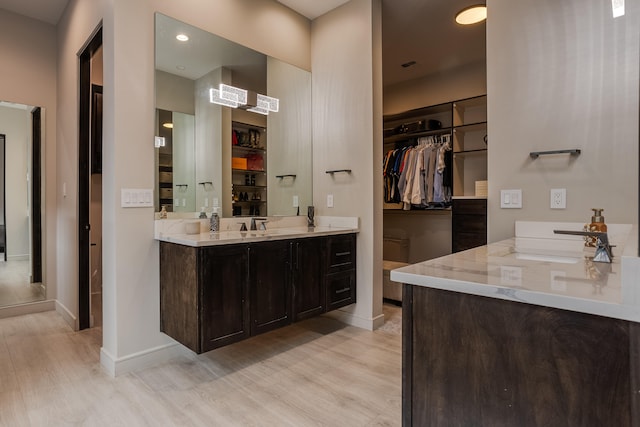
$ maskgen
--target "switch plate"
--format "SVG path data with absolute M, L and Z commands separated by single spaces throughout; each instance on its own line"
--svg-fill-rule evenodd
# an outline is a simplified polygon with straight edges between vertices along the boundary
M 332 194 L 328 194 L 327 197 L 327 207 L 329 208 L 333 208 L 334 206 L 334 201 L 333 196 Z
M 566 189 L 550 189 L 550 209 L 566 209 Z
M 153 207 L 153 189 L 131 189 L 121 188 L 121 207 L 126 208 Z
M 299 199 L 297 195 L 294 195 L 293 198 L 293 207 L 299 207 Z
M 501 208 L 507 209 L 522 208 L 522 189 L 511 189 L 509 190 L 501 190 Z

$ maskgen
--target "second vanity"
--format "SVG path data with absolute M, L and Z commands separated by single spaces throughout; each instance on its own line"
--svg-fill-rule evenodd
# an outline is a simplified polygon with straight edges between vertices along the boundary
M 594 248 L 585 248 L 581 237 L 556 235 L 553 230 L 581 230 L 582 224 L 517 222 L 513 238 L 391 271 L 391 279 L 403 283 L 403 425 L 545 426 L 602 425 L 623 426 L 640 424 L 640 300 L 637 288 L 637 271 L 621 265 L 635 258 L 637 247 L 631 226 L 610 225 L 608 235 L 615 247 L 613 263 L 593 262 Z
M 161 330 L 196 353 L 203 353 L 222 346 L 354 303 L 356 299 L 356 243 L 357 221 L 324 221 L 320 219 L 317 227 L 295 225 L 264 230 L 205 232 L 190 235 L 165 227 L 165 231 L 155 231 L 160 244 L 160 288 Z

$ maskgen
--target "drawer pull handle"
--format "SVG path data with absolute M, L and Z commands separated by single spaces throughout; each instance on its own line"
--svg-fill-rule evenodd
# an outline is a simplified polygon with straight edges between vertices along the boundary
M 334 255 L 338 256 L 344 256 L 349 255 L 352 253 L 349 251 L 345 252 L 339 252 Z
M 336 294 L 345 293 L 343 292 L 348 292 L 352 289 L 349 287 L 345 288 L 339 290 L 336 290 Z
M 333 264 L 332 263 L 331 267 L 338 267 L 346 265 L 350 265 L 351 263 L 350 261 L 348 262 Z

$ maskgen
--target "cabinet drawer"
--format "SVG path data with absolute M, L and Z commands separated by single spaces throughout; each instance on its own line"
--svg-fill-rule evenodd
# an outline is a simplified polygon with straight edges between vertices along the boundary
M 327 276 L 327 310 L 330 311 L 356 302 L 356 274 L 354 270 L 331 274 Z
M 483 215 L 486 215 L 487 209 L 487 199 L 453 199 L 452 204 L 452 211 L 454 216 L 458 214 Z
M 472 215 L 468 215 L 454 215 L 452 218 L 452 225 L 454 234 L 457 232 L 475 232 L 481 234 L 486 234 L 487 225 L 486 224 L 486 216 Z
M 356 254 L 355 235 L 344 235 L 342 236 L 333 236 L 328 239 L 328 267 L 329 273 L 354 269 L 356 261 Z

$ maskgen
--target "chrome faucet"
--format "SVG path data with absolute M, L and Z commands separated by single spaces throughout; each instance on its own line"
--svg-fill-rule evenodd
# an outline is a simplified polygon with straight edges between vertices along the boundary
M 611 263 L 613 258 L 612 249 L 615 246 L 610 245 L 607 233 L 605 232 L 583 231 L 557 230 L 553 230 L 555 234 L 575 235 L 593 237 L 596 239 L 596 250 L 592 261 L 596 262 Z
M 255 217 L 250 219 L 252 220 L 251 221 L 250 230 L 257 230 L 256 223 L 256 221 L 261 221 L 260 226 L 260 230 L 266 230 L 266 226 L 267 218 Z

